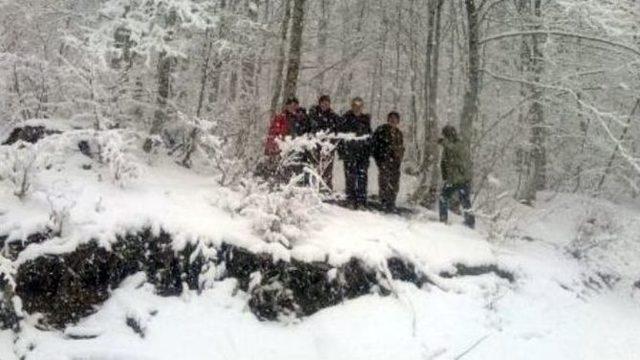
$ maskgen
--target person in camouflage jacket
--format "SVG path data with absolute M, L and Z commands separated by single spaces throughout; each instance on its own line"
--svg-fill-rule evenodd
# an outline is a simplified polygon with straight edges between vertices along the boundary
M 455 127 L 448 125 L 443 128 L 442 132 L 443 138 L 439 141 L 443 148 L 441 162 L 441 171 L 444 184 L 441 192 L 439 204 L 440 221 L 445 223 L 448 222 L 449 201 L 454 194 L 458 194 L 459 199 L 464 211 L 465 225 L 471 228 L 475 228 L 475 217 L 471 210 L 471 190 L 472 174 L 470 154 L 465 148 L 464 144 L 458 137 Z

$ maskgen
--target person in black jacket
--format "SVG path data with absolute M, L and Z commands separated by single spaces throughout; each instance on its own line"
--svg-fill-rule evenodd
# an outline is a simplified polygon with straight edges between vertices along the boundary
M 342 140 L 338 147 L 338 153 L 340 157 L 344 162 L 347 201 L 356 208 L 365 206 L 367 202 L 367 189 L 369 160 L 371 153 L 371 141 L 370 136 L 372 132 L 370 115 L 363 112 L 364 107 L 364 103 L 362 99 L 358 97 L 352 100 L 351 109 L 344 114 L 339 130 L 340 134 L 353 136 L 353 139 L 346 140 Z
M 312 107 L 309 111 L 309 115 L 313 132 L 319 132 L 323 131 L 331 133 L 336 133 L 340 124 L 340 116 L 334 112 L 331 106 L 331 99 L 329 95 L 321 95 L 318 100 L 318 104 Z
M 318 101 L 318 105 L 313 106 L 309 112 L 309 117 L 312 125 L 313 133 L 326 132 L 332 134 L 337 133 L 340 122 L 340 117 L 331 109 L 331 98 L 327 95 L 321 95 Z M 333 180 L 334 152 L 324 153 L 319 149 L 315 157 L 317 162 L 316 167 L 317 171 L 322 177 L 323 181 L 330 191 L 333 189 Z
M 381 204 L 386 211 L 394 211 L 399 188 L 401 164 L 404 156 L 405 151 L 402 132 L 399 128 L 400 118 L 400 114 L 394 111 L 388 114 L 387 119 L 387 124 L 382 125 L 377 128 L 373 136 L 373 155 L 379 170 L 379 175 L 378 179 L 379 187 L 379 195 Z

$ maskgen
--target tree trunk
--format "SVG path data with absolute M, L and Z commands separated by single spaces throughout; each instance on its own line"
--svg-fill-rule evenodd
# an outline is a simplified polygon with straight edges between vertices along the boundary
M 535 188 L 532 181 L 531 152 L 530 150 L 531 144 L 527 143 L 523 143 L 517 150 L 517 155 L 518 187 L 516 193 L 516 199 L 523 203 L 531 204 L 535 199 Z M 531 66 L 531 47 L 527 40 L 527 37 L 523 36 L 521 40 L 520 49 L 520 59 L 519 70 L 523 79 L 529 77 Z M 530 0 L 518 0 L 517 9 L 520 15 L 522 23 L 527 23 L 530 19 Z M 529 118 L 530 112 L 528 108 L 521 108 L 518 116 L 518 120 L 520 127 L 520 131 L 528 131 L 530 122 Z M 522 84 L 520 90 L 522 100 L 531 98 L 532 86 L 528 84 Z M 522 25 L 521 30 L 526 30 L 526 26 Z
M 242 58 L 242 65 L 240 101 L 240 110 L 242 117 L 246 121 L 240 129 L 240 134 L 237 148 L 238 152 L 235 155 L 239 158 L 244 158 L 249 147 L 252 136 L 257 124 L 258 112 L 258 100 L 256 97 L 256 78 L 255 80 L 257 49 L 252 44 L 250 39 L 249 48 Z M 258 22 L 259 5 L 257 0 L 247 0 L 244 10 L 248 18 L 253 22 Z
M 238 90 L 238 78 L 239 78 L 237 69 L 239 64 L 235 61 L 234 61 L 230 64 L 232 69 L 230 71 L 228 89 L 229 87 L 229 101 L 233 103 L 237 100 Z
M 456 99 L 459 94 L 459 88 L 457 78 L 459 67 L 457 54 L 456 50 L 458 47 L 459 42 L 458 38 L 459 34 L 458 20 L 452 27 L 450 38 L 450 43 L 448 47 L 448 73 L 446 114 L 448 119 L 453 119 L 456 114 L 455 109 Z M 449 6 L 449 19 L 458 19 L 458 14 L 456 5 L 452 3 Z
M 432 72 L 428 98 L 428 106 L 431 110 L 427 122 L 429 132 L 429 136 L 427 140 L 428 154 L 430 159 L 427 165 L 431 176 L 429 187 L 429 196 L 426 200 L 426 205 L 432 207 L 436 202 L 437 187 L 440 182 L 440 171 L 439 167 L 440 153 L 437 142 L 439 137 L 438 102 L 439 69 L 440 51 L 441 27 L 442 7 L 445 0 L 437 0 L 436 6 L 434 43 L 431 68 Z
M 401 42 L 402 18 L 402 2 L 398 2 L 396 9 L 397 13 L 396 23 L 395 42 L 395 71 L 393 83 L 394 87 L 393 98 L 393 106 L 395 110 L 399 108 L 401 96 L 400 96 L 402 88 L 400 84 L 401 62 L 401 50 L 403 45 Z M 411 44 L 408 46 L 412 46 Z
M 247 54 L 244 55 L 242 61 L 242 67 L 241 100 L 244 105 L 255 101 L 254 95 L 255 91 L 256 54 L 256 51 L 253 47 L 247 50 Z M 251 21 L 256 22 L 258 21 L 258 8 L 259 10 L 258 0 L 248 0 L 246 4 L 246 10 L 247 16 Z
M 130 72 L 133 66 L 134 53 L 130 50 L 134 44 L 131 40 L 131 30 L 123 26 L 115 30 L 114 39 L 114 47 L 120 50 L 120 54 L 111 59 L 111 68 L 115 70 L 119 73 L 118 83 L 113 101 L 115 103 L 130 100 L 131 85 Z M 139 111 L 139 106 L 135 106 L 128 110 L 126 105 L 124 108 L 119 108 L 116 118 L 116 123 L 120 123 L 122 120 L 127 121 L 131 117 L 136 118 Z M 123 16 L 126 16 L 127 12 L 126 10 Z
M 427 107 L 425 113 L 424 153 L 425 154 L 423 165 L 426 171 L 434 164 L 438 148 L 437 144 L 438 132 L 437 102 L 438 98 L 439 68 L 440 44 L 441 22 L 441 11 L 444 0 L 437 0 L 432 3 L 434 7 L 431 18 L 432 30 L 430 30 L 428 50 L 427 52 L 428 64 L 425 70 L 427 78 L 425 85 L 425 94 Z
M 164 50 L 159 55 L 158 65 L 157 69 L 158 83 L 158 90 L 156 104 L 156 109 L 150 133 L 154 135 L 160 134 L 169 117 L 167 107 L 168 102 L 171 92 L 171 84 L 172 76 L 176 61 L 176 58 L 170 55 Z M 165 41 L 170 42 L 173 37 L 173 33 L 177 18 L 176 10 L 171 10 L 167 16 L 167 29 L 168 27 L 167 38 Z
M 360 37 L 364 20 L 364 16 L 367 9 L 368 0 L 360 0 L 358 3 L 359 7 L 359 11 L 357 15 L 357 22 L 354 30 L 349 25 L 349 21 L 352 17 L 349 10 L 348 2 L 344 2 L 342 31 L 343 39 L 343 45 L 341 50 L 342 62 L 342 69 L 337 91 L 337 96 L 340 101 L 346 101 L 349 105 L 349 99 L 351 96 L 353 77 L 353 72 L 350 68 L 349 64 L 353 57 L 362 45 Z M 358 40 L 358 42 L 351 42 L 349 38 L 355 36 Z
M 318 43 L 317 66 L 319 73 L 317 78 L 316 93 L 325 93 L 326 91 L 324 85 L 325 75 L 324 68 L 326 64 L 326 58 L 328 38 L 331 3 L 331 0 L 320 0 L 320 17 L 318 23 Z
M 410 159 L 416 167 L 417 171 L 420 149 L 419 151 L 418 130 L 418 102 L 417 98 L 418 86 L 418 77 L 419 73 L 417 56 L 416 41 L 414 37 L 414 32 L 408 32 L 409 42 L 409 66 L 410 70 L 409 74 L 410 78 L 410 109 L 411 113 L 410 126 L 410 130 L 407 138 L 410 145 L 410 149 L 409 153 Z M 409 12 L 410 24 L 413 26 L 417 26 L 416 18 L 414 10 L 415 0 L 410 0 Z
M 210 38 L 210 31 L 208 28 L 205 34 L 206 49 L 203 52 L 203 61 L 202 70 L 198 100 L 196 112 L 196 117 L 201 117 L 202 110 L 203 106 L 209 69 L 211 57 L 212 47 L 212 41 Z
M 262 94 L 262 84 L 261 80 L 263 76 L 265 61 L 265 54 L 267 54 L 267 46 L 262 46 L 260 52 L 256 61 L 255 82 L 255 97 L 260 104 L 262 104 L 261 98 Z M 270 23 L 270 10 L 270 0 L 265 0 L 263 7 L 263 18 L 262 23 L 266 24 Z M 266 44 L 270 42 L 270 35 L 266 33 L 261 36 L 263 42 Z M 256 111 L 261 111 L 261 107 L 259 104 Z M 268 73 L 267 78 L 271 77 L 270 73 Z
M 211 57 L 212 68 L 210 78 L 211 76 L 211 84 L 208 99 L 209 104 L 217 103 L 220 98 L 221 83 L 223 66 L 225 62 L 224 55 L 214 52 Z M 224 16 L 222 16 L 217 27 L 217 38 L 221 40 L 228 38 L 228 19 Z M 223 14 L 227 6 L 227 1 L 221 1 L 218 5 L 217 11 Z
M 582 181 L 584 161 L 583 161 L 587 143 L 589 131 L 590 123 L 590 118 L 585 119 L 585 118 L 582 112 L 583 108 L 581 101 L 583 96 L 581 92 L 577 92 L 576 97 L 576 106 L 578 110 L 579 126 L 579 131 L 581 134 L 581 143 L 575 158 L 579 159 L 574 176 L 576 180 L 575 186 L 572 193 L 577 193 L 582 187 Z
M 465 0 L 465 6 L 467 18 L 467 42 L 468 49 L 467 60 L 468 64 L 467 83 L 463 103 L 463 108 L 460 123 L 460 134 L 467 150 L 469 152 L 472 140 L 474 123 L 478 115 L 479 109 L 480 72 L 479 40 L 480 30 L 479 17 L 476 0 Z
M 348 68 L 349 52 L 352 47 L 350 43 L 349 32 L 350 34 L 349 22 L 350 18 L 349 13 L 349 2 L 344 1 L 341 10 L 342 17 L 341 32 L 341 36 L 340 40 L 342 41 L 341 48 L 341 61 L 340 76 L 338 83 L 336 94 L 337 99 L 342 102 L 346 100 L 350 95 L 351 90 L 347 72 Z
M 381 27 L 375 59 L 372 59 L 374 64 L 373 64 L 371 72 L 371 85 L 369 99 L 370 112 L 373 117 L 379 119 L 381 118 L 381 108 L 384 89 L 384 80 L 385 75 L 384 62 L 386 55 L 386 46 L 389 30 L 389 21 L 386 10 L 382 1 L 379 1 L 378 7 L 381 11 Z
M 534 96 L 532 107 L 532 121 L 532 144 L 534 145 L 533 158 L 535 171 L 534 178 L 535 186 L 537 191 L 541 191 L 547 189 L 547 174 L 546 170 L 547 166 L 546 141 L 546 128 L 544 114 L 544 108 L 542 103 L 544 96 L 544 88 L 540 87 L 535 87 Z M 535 83 L 537 84 L 541 82 L 544 71 L 544 56 L 540 43 L 544 38 L 540 35 L 532 35 L 533 51 L 533 68 L 534 72 L 533 77 Z M 541 30 L 541 4 L 542 0 L 534 0 L 534 12 L 536 19 L 536 30 Z
M 27 120 L 31 118 L 31 114 L 29 108 L 25 104 L 22 93 L 20 83 L 20 79 L 18 73 L 17 66 L 17 62 L 13 62 L 13 89 L 15 92 L 17 97 L 20 110 L 20 115 L 21 113 L 22 120 Z
M 285 99 L 296 95 L 297 91 L 297 85 L 300 69 L 302 50 L 302 38 L 304 26 L 304 12 L 305 0 L 294 0 L 292 16 L 291 34 L 289 48 L 289 55 L 287 69 L 283 94 Z
M 519 149 L 520 164 L 519 166 L 521 182 L 517 194 L 517 199 L 524 204 L 532 205 L 535 201 L 537 192 L 546 188 L 546 163 L 544 113 L 542 102 L 543 96 L 543 89 L 535 84 L 540 84 L 544 68 L 542 52 L 540 48 L 540 35 L 534 34 L 529 36 L 523 36 L 522 43 L 521 57 L 523 77 L 529 79 L 530 84 L 523 85 L 522 93 L 523 99 L 530 98 L 531 102 L 528 111 L 521 116 L 521 120 L 530 133 L 530 140 L 527 147 Z M 534 23 L 534 30 L 540 29 L 541 5 L 541 0 L 534 0 L 532 9 L 530 0 L 520 0 L 518 10 L 525 24 Z
M 439 179 L 439 173 L 437 164 L 439 155 L 437 140 L 438 138 L 438 130 L 437 107 L 439 71 L 438 72 L 441 25 L 441 11 L 444 0 L 431 0 L 428 19 L 429 30 L 428 34 L 425 61 L 425 79 L 424 86 L 425 106 L 422 160 L 420 166 L 420 183 L 414 197 L 420 204 L 430 209 L 436 203 L 437 186 Z
M 272 118 L 274 116 L 280 103 L 281 94 L 282 90 L 283 74 L 286 52 L 286 42 L 288 30 L 288 27 L 291 15 L 291 0 L 284 0 L 284 12 L 280 32 L 280 42 L 278 50 L 278 57 L 275 72 L 275 78 L 273 86 L 273 95 L 271 101 L 270 112 Z

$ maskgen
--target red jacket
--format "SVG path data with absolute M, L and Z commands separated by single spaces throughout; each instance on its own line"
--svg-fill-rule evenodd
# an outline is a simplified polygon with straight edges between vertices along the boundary
M 269 129 L 267 139 L 265 146 L 265 155 L 270 156 L 276 156 L 280 154 L 280 150 L 277 143 L 276 139 L 282 139 L 287 136 L 291 135 L 292 121 L 293 121 L 292 116 L 288 116 L 289 114 L 283 111 L 283 112 L 277 114 L 272 120 Z

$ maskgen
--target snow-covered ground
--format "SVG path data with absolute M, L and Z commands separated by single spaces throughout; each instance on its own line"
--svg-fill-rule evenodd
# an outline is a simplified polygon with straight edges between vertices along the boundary
M 68 208 L 70 212 L 61 237 L 28 247 L 13 265 L 44 254 L 64 253 L 93 238 L 108 247 L 119 233 L 147 226 L 166 229 L 179 245 L 195 239 L 213 244 L 226 242 L 283 257 L 340 264 L 355 256 L 374 266 L 397 253 L 412 260 L 438 284 L 419 289 L 409 283 L 395 282 L 392 296 L 368 295 L 319 312 L 307 318 L 286 323 L 261 322 L 247 309 L 247 295 L 235 291 L 234 279 L 219 282 L 199 293 L 189 291 L 178 297 L 158 297 L 141 274 L 128 278 L 96 313 L 63 331 L 38 330 L 35 316 L 25 318 L 20 335 L 0 331 L 0 360 L 13 360 L 24 354 L 27 359 L 107 359 L 118 360 L 141 359 L 368 359 L 637 359 L 640 350 L 640 290 L 633 286 L 640 278 L 640 204 L 619 205 L 568 195 L 545 194 L 534 210 L 514 205 L 514 220 L 499 241 L 487 242 L 487 223 L 474 232 L 460 225 L 460 218 L 448 226 L 434 222 L 434 214 L 424 211 L 408 217 L 345 209 L 331 205 L 320 205 L 305 226 L 302 238 L 292 243 L 292 249 L 263 241 L 252 213 L 239 214 L 228 210 L 242 202 L 242 196 L 217 185 L 210 176 L 187 171 L 165 159 L 137 154 L 142 175 L 122 188 L 110 180 L 107 168 L 69 148 L 63 160 L 37 174 L 31 194 L 25 200 L 18 200 L 7 182 L 0 183 L 0 234 L 10 234 L 9 240 L 19 239 L 50 224 L 51 209 Z M 438 276 L 443 271 L 451 272 L 457 262 L 472 266 L 494 264 L 515 274 L 514 284 L 493 274 L 447 278 Z M 141 336 L 126 324 L 129 317 L 141 326 Z

